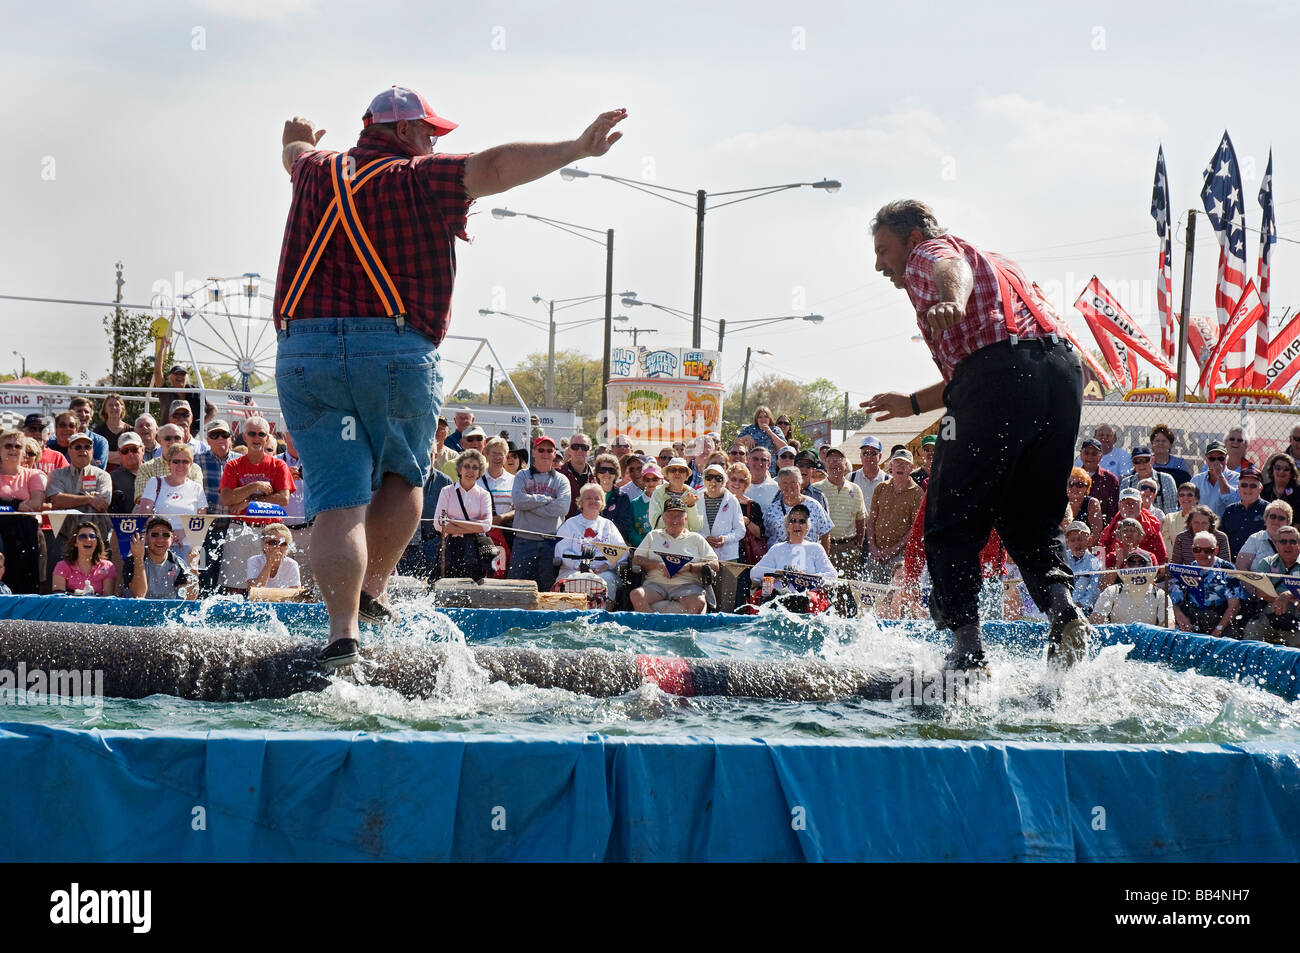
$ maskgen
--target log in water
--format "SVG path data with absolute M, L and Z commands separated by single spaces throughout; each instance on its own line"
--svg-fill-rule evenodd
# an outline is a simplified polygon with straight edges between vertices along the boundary
M 162 694 L 194 700 L 228 702 L 287 697 L 303 691 L 321 691 L 330 681 L 313 662 L 323 644 L 313 639 L 236 630 L 110 626 L 24 620 L 0 622 L 0 671 L 102 671 L 105 697 L 140 698 Z M 460 647 L 410 641 L 363 645 L 363 672 L 367 684 L 393 689 L 408 697 L 430 697 L 437 692 L 439 672 L 447 666 L 451 653 L 469 653 L 493 682 L 561 689 L 598 698 L 625 695 L 651 680 L 667 692 L 680 695 L 772 698 L 795 701 L 825 701 L 853 697 L 886 700 L 897 697 L 897 686 L 914 674 L 806 661 L 662 658 L 599 650 L 544 650 L 521 647 Z

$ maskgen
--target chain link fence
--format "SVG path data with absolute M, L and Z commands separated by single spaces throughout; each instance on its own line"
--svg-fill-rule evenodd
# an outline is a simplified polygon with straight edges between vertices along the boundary
M 1210 440 L 1222 441 L 1230 430 L 1241 427 L 1248 442 L 1247 456 L 1262 467 L 1271 453 L 1287 451 L 1292 429 L 1300 424 L 1300 415 L 1296 407 L 1249 404 L 1228 405 L 1201 403 L 1098 402 L 1084 401 L 1078 439 L 1092 435 L 1096 427 L 1106 424 L 1114 428 L 1117 446 L 1131 451 L 1135 446 L 1150 445 L 1151 429 L 1160 423 L 1168 426 L 1176 434 L 1172 455 L 1184 458 L 1193 474 L 1203 468 L 1205 449 Z

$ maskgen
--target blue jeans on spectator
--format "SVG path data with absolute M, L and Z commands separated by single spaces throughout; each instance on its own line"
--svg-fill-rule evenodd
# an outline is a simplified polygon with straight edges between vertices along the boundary
M 515 540 L 512 548 L 507 578 L 514 579 L 534 579 L 537 583 L 539 592 L 549 592 L 555 582 L 556 572 L 553 562 L 555 546 L 554 540 L 541 540 L 518 536 Z

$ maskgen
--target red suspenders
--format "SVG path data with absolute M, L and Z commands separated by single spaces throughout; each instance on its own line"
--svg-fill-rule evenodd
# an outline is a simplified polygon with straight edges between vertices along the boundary
M 1036 297 L 1028 292 L 1019 278 L 1011 269 L 1004 267 L 992 255 L 984 254 L 995 272 L 1003 305 L 1004 317 L 1011 345 L 1018 343 L 1017 328 L 1010 292 L 1013 288 L 1016 294 L 1024 304 L 1039 327 L 1055 342 L 1057 338 L 1057 325 L 1045 316 L 1038 304 Z
M 403 300 L 362 225 L 354 201 L 354 194 L 377 175 L 405 159 L 399 155 L 372 160 L 350 177 L 345 168 L 345 153 L 339 153 L 333 158 L 331 171 L 334 195 L 313 236 L 285 295 L 281 318 L 284 323 L 291 319 L 337 225 L 341 222 L 350 244 L 368 277 L 383 303 L 387 316 L 394 319 L 399 329 L 405 322 L 405 309 Z

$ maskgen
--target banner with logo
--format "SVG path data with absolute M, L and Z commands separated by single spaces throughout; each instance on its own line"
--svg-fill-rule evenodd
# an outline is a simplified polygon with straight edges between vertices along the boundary
M 1074 304 L 1096 335 L 1099 329 L 1113 336 L 1129 350 L 1134 351 L 1170 379 L 1177 376 L 1174 370 L 1113 296 L 1094 276 Z
M 609 435 L 626 435 L 633 440 L 651 444 L 663 444 L 689 440 L 704 433 L 721 430 L 723 387 L 721 383 L 720 352 L 689 348 L 654 348 L 640 347 L 615 347 L 611 351 L 611 374 L 607 389 L 610 408 Z
M 657 553 L 661 558 L 665 566 L 666 571 L 669 578 L 675 577 L 681 569 L 692 562 L 693 557 L 685 554 L 663 553 Z

